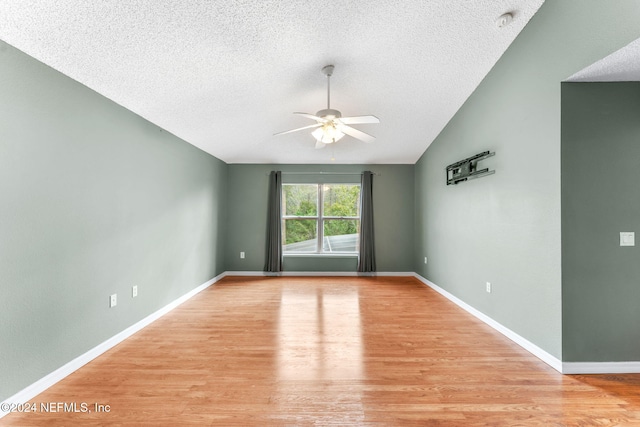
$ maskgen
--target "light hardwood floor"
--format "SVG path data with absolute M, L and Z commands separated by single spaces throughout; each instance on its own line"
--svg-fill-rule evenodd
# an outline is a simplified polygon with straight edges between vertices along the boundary
M 0 420 L 0 425 L 17 426 L 138 426 L 230 426 L 393 426 L 410 425 L 441 426 L 640 426 L 640 375 L 564 376 L 413 278 L 391 278 L 385 277 L 275 278 L 227 277 L 33 399 L 39 405 L 47 402 L 76 403 L 78 411 L 84 401 L 91 412 L 63 412 L 11 414 Z M 94 404 L 109 405 L 109 412 L 96 412 Z

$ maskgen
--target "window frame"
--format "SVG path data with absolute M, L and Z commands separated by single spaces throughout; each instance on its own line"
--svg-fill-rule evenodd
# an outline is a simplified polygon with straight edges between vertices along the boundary
M 354 220 L 358 221 L 357 234 L 359 241 L 361 230 L 361 183 L 297 183 L 293 182 L 291 183 L 282 183 L 281 198 L 283 205 L 285 200 L 284 191 L 284 186 L 308 185 L 312 185 L 316 186 L 317 192 L 317 214 L 312 216 L 286 215 L 285 209 L 282 209 L 281 221 L 282 225 L 282 252 L 284 256 L 312 256 L 351 255 L 359 255 L 359 245 L 356 244 L 355 251 L 324 251 L 324 220 Z M 357 186 L 359 189 L 357 216 L 324 216 L 324 194 L 323 187 L 332 185 Z M 316 220 L 316 248 L 315 252 L 287 252 L 285 246 L 286 220 Z

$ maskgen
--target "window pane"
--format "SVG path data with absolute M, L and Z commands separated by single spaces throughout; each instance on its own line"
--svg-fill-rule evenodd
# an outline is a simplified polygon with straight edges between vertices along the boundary
M 323 216 L 348 216 L 355 217 L 359 216 L 360 186 L 355 184 L 325 184 L 323 187 Z
M 286 219 L 283 229 L 284 233 L 283 240 L 284 245 L 283 246 L 284 252 L 316 252 L 318 243 L 317 238 L 317 220 Z
M 283 184 L 282 204 L 283 202 L 282 211 L 286 216 L 292 215 L 295 216 L 318 216 L 318 186 L 315 184 Z
M 359 220 L 342 220 L 337 219 L 333 220 L 324 220 L 324 228 L 323 251 L 326 252 L 357 252 L 359 247 Z

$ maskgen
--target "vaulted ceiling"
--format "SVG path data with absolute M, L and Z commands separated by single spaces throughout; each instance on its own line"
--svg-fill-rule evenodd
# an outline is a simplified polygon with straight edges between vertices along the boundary
M 569 77 L 566 81 L 573 82 L 605 82 L 628 81 L 640 81 L 640 39 L 638 39 Z
M 201 149 L 229 163 L 415 163 L 473 91 L 545 0 L 345 0 L 339 1 L 177 0 L 88 1 L 84 0 L 3 0 L 0 4 L 0 38 L 28 54 Z M 320 69 L 329 63 L 336 66 L 331 82 L 331 106 L 346 116 L 374 114 L 382 123 L 353 126 L 377 137 L 374 143 L 367 144 L 349 137 L 318 151 L 309 130 L 275 137 L 277 132 L 312 124 L 309 119 L 291 114 L 298 111 L 313 113 L 326 107 L 326 79 Z M 496 19 L 509 11 L 514 19 L 506 26 L 497 25 Z

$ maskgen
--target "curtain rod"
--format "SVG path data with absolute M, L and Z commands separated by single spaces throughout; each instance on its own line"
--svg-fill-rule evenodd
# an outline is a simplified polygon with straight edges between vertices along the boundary
M 284 175 L 360 175 L 364 172 L 286 172 L 285 171 L 281 172 Z M 376 176 L 381 176 L 381 173 L 377 173 L 373 172 L 371 173 Z M 269 171 L 266 175 L 270 175 Z

